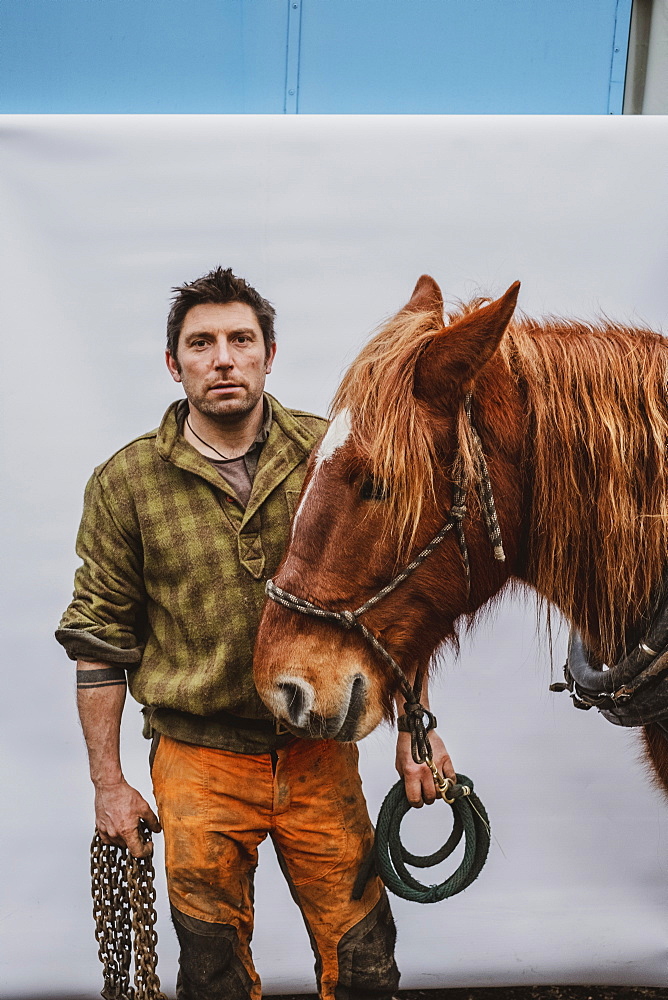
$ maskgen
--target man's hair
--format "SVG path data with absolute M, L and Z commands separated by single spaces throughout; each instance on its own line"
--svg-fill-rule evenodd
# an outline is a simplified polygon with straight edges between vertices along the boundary
M 191 308 L 203 304 L 225 304 L 231 302 L 243 302 L 253 309 L 263 334 L 266 356 L 275 340 L 274 324 L 275 312 L 273 306 L 242 278 L 235 276 L 230 268 L 223 269 L 219 266 L 207 274 L 191 282 L 173 288 L 174 297 L 167 322 L 167 348 L 176 362 L 180 332 L 186 315 Z

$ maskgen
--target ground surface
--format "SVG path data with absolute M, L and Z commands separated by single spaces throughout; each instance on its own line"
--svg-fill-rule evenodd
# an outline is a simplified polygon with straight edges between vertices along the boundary
M 397 1000 L 668 1000 L 668 987 L 661 988 L 621 986 L 604 987 L 600 986 L 544 986 L 528 987 L 514 987 L 401 991 L 397 992 Z M 98 1000 L 97 996 L 77 994 L 59 994 L 50 996 L 13 998 L 7 997 L 3 1000 Z M 318 1000 L 315 994 L 290 994 L 271 997 L 267 996 L 266 1000 Z
M 433 990 L 399 991 L 397 997 L 401 1000 L 668 1000 L 668 988 L 577 986 L 535 986 L 537 987 L 453 989 Z M 318 1000 L 314 994 L 309 996 L 285 995 L 280 997 L 276 996 L 272 1000 Z

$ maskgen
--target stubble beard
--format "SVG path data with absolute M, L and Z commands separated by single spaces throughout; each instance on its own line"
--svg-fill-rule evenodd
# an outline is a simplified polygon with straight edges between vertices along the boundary
M 252 392 L 245 386 L 246 394 L 240 399 L 212 399 L 207 392 L 201 393 L 189 392 L 187 384 L 183 381 L 183 386 L 190 408 L 196 410 L 201 414 L 219 424 L 224 425 L 237 422 L 250 414 L 255 408 L 262 397 L 263 390 Z

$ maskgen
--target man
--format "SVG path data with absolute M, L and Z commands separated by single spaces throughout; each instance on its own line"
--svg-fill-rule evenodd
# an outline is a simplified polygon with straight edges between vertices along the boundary
M 275 572 L 288 538 L 290 516 L 300 492 L 309 453 L 325 429 L 324 419 L 285 408 L 263 391 L 276 352 L 273 307 L 242 279 L 219 268 L 176 290 L 167 328 L 167 366 L 174 380 L 181 383 L 187 398 L 169 407 L 158 430 L 140 436 L 96 469 L 88 484 L 76 550 L 83 562 L 75 577 L 75 593 L 55 635 L 77 663 L 78 704 L 95 790 L 96 826 L 104 842 L 127 846 L 136 857 L 148 853 L 136 829 L 142 817 L 155 833 L 164 828 L 168 887 L 174 923 L 181 947 L 178 1000 L 258 1000 L 262 990 L 251 959 L 253 877 L 259 843 L 270 834 L 295 900 L 301 907 L 315 953 L 318 987 L 323 1000 L 390 998 L 399 978 L 393 955 L 395 931 L 385 893 L 377 878 L 369 880 L 361 900 L 351 900 L 352 884 L 373 837 L 361 789 L 355 745 L 296 739 L 279 727 L 259 699 L 252 680 L 252 649 L 264 599 L 264 582 Z M 132 695 L 145 706 L 145 735 L 152 737 L 152 775 L 160 822 L 147 802 L 123 777 L 119 752 L 119 728 L 126 691 L 126 676 Z

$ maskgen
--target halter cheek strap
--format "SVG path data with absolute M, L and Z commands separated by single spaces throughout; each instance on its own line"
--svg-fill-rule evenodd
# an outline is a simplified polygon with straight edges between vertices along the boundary
M 420 704 L 422 676 L 417 675 L 413 686 L 400 665 L 359 618 L 391 593 L 413 573 L 441 543 L 453 528 L 458 541 L 466 578 L 467 595 L 470 595 L 470 565 L 463 524 L 467 511 L 465 502 L 468 485 L 461 474 L 453 486 L 453 502 L 443 527 L 403 570 L 376 594 L 355 610 L 336 611 L 324 608 L 281 589 L 271 578 L 266 584 L 266 594 L 270 599 L 292 611 L 333 622 L 347 629 L 356 629 L 392 671 L 406 700 L 404 721 L 406 729 L 411 733 L 411 748 L 416 764 L 431 760 L 431 748 L 427 733 L 436 726 L 435 717 Z M 495 560 L 504 561 L 505 557 L 489 473 L 480 439 L 472 421 L 472 396 L 470 392 L 465 396 L 464 407 L 474 445 L 478 492 Z

